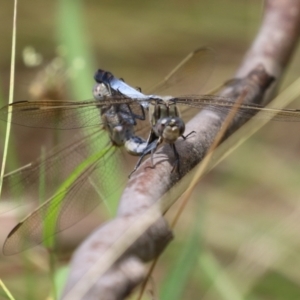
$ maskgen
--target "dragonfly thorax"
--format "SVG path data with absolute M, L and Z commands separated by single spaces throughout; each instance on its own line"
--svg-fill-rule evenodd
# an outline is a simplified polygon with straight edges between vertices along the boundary
M 178 138 L 184 133 L 185 129 L 185 125 L 183 121 L 180 117 L 180 113 L 178 108 L 174 99 L 169 96 L 166 96 L 161 99 L 155 102 L 152 106 L 150 110 L 150 117 L 153 130 L 156 136 L 163 140 L 164 142 L 172 144 L 175 143 Z

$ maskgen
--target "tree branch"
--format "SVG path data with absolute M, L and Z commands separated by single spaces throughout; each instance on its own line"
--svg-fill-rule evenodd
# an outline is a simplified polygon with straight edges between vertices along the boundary
M 236 79 L 222 91 L 220 95 L 236 99 L 247 89 L 248 93 L 245 101 L 249 103 L 265 103 L 271 100 L 271 92 L 275 85 L 269 87 L 275 77 L 278 82 L 287 64 L 296 45 L 300 31 L 300 0 L 267 0 L 263 22 L 259 32 L 236 74 Z M 149 159 L 142 164 L 129 181 L 120 200 L 117 217 L 95 231 L 79 248 L 74 255 L 71 264 L 71 270 L 65 290 L 63 299 L 70 299 L 68 292 L 72 290 L 101 257 L 111 250 L 114 244 L 123 236 L 125 231 L 142 215 L 152 206 L 182 178 L 176 173 L 172 173 L 174 157 L 169 145 L 165 145 L 157 153 L 154 158 L 155 169 L 150 168 L 151 164 Z M 172 238 L 172 234 L 163 215 L 164 211 L 161 209 L 156 216 L 156 220 L 126 251 L 102 276 L 96 278 L 94 283 L 83 298 L 75 299 L 122 299 L 132 291 L 145 277 L 145 268 L 144 263 L 158 257 Z M 221 127 L 225 117 L 222 112 L 214 112 L 207 110 L 203 110 L 187 124 L 185 132 L 196 131 L 194 135 L 190 136 L 186 141 L 181 140 L 175 143 L 180 156 L 181 174 L 186 174 L 192 169 L 203 159 Z M 245 122 L 237 116 L 230 126 L 225 138 L 231 134 Z

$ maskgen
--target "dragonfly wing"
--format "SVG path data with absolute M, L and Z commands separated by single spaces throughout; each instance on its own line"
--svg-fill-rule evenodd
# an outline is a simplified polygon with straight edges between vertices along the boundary
M 59 232 L 75 224 L 91 212 L 101 201 L 91 194 L 91 188 L 88 179 L 90 174 L 94 171 L 96 163 L 88 167 L 74 182 L 71 187 L 61 191 L 51 198 L 17 225 L 11 232 L 4 243 L 3 252 L 4 254 L 9 255 L 14 254 L 34 246 L 40 244 Z
M 192 52 L 186 57 L 165 77 L 163 81 L 152 87 L 147 93 L 152 94 L 178 95 L 189 94 L 198 94 L 208 80 L 213 70 L 215 62 L 215 54 L 213 50 L 206 47 L 202 47 Z
M 227 113 L 231 110 L 237 108 L 236 115 L 237 117 L 242 118 L 248 120 L 252 118 L 267 120 L 281 121 L 292 122 L 296 122 L 300 121 L 300 110 L 296 109 L 288 109 L 272 108 L 264 107 L 260 105 L 256 104 L 236 104 L 232 99 L 220 96 L 212 95 L 202 95 L 198 96 L 192 96 L 180 97 L 175 100 L 179 104 L 196 108 L 201 109 L 205 109 L 213 111 Z
M 74 102 L 70 101 L 48 100 L 44 101 L 22 101 L 13 103 L 9 105 L 5 106 L 0 109 L 0 119 L 6 121 L 8 120 L 8 115 L 12 114 L 12 123 L 28 127 L 58 129 L 71 129 L 101 125 L 102 125 L 100 108 L 106 107 L 112 104 L 114 105 L 123 104 L 131 104 L 134 108 L 134 112 L 137 114 L 141 114 L 141 109 L 138 103 L 130 98 L 119 96 L 115 97 L 107 97 L 103 100 L 75 101 Z
M 97 190 L 101 191 L 102 198 L 105 199 L 117 190 L 116 183 L 112 181 L 113 176 L 120 165 L 118 157 L 115 153 L 117 149 L 111 146 L 103 147 L 100 140 L 101 131 L 95 131 L 85 139 L 85 143 L 80 139 L 69 145 L 64 147 L 59 147 L 59 151 L 53 151 L 43 160 L 39 160 L 18 172 L 16 172 L 5 177 L 5 184 L 11 183 L 10 193 L 14 195 L 23 188 L 22 196 L 25 197 L 31 191 L 31 197 L 38 199 L 41 195 L 37 188 L 41 185 L 41 169 L 45 173 L 44 180 L 46 182 L 44 194 L 44 199 L 48 199 L 50 195 L 56 194 L 39 209 L 34 212 L 14 229 L 7 239 L 4 249 L 6 254 L 11 254 L 22 251 L 24 249 L 40 243 L 45 239 L 50 236 L 73 225 L 84 217 L 100 203 L 99 196 L 96 192 L 93 186 L 97 186 Z M 55 228 L 49 233 L 45 232 L 43 228 L 43 223 L 48 222 L 50 225 L 54 217 L 57 219 Z M 61 165 L 67 165 L 68 169 L 71 169 L 71 173 L 61 169 Z M 28 245 L 23 245 L 23 240 L 28 237 Z M 90 142 L 87 149 L 86 141 Z
M 97 108 L 97 101 L 86 101 L 80 102 L 62 101 L 48 100 L 46 101 L 22 101 L 13 103 L 0 109 L 0 119 L 7 121 L 8 114 L 12 114 L 12 123 L 24 126 L 40 128 L 63 129 L 71 129 L 96 125 L 101 124 L 100 112 Z
M 91 147 L 99 149 L 101 149 L 108 143 L 103 140 L 103 129 L 98 129 L 91 133 L 84 136 L 81 133 L 74 137 L 73 141 L 61 144 L 53 148 L 42 157 L 31 163 L 15 171 L 9 173 L 4 176 L 4 185 L 3 198 L 14 198 L 37 199 L 40 197 L 39 192 L 41 177 L 47 184 L 44 190 L 44 198 L 49 198 L 58 187 L 60 183 L 64 181 L 76 166 L 92 153 Z

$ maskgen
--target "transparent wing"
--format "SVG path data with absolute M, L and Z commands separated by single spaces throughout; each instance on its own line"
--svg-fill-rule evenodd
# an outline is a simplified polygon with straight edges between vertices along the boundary
M 228 112 L 235 107 L 237 107 L 236 115 L 242 118 L 249 119 L 253 117 L 255 118 L 259 118 L 268 120 L 294 122 L 300 121 L 300 110 L 296 109 L 291 109 L 269 108 L 256 104 L 237 104 L 230 99 L 225 97 L 212 95 L 200 95 L 195 96 L 184 96 L 176 98 L 175 102 L 180 105 L 187 106 L 199 109 L 206 109 L 214 111 Z M 259 115 L 255 115 L 259 112 L 261 112 Z
M 123 96 L 114 96 L 107 100 L 100 101 L 96 100 L 79 101 L 64 101 L 56 100 L 34 101 L 21 101 L 5 106 L 0 109 L 0 119 L 6 121 L 9 114 L 12 114 L 12 123 L 29 127 L 59 129 L 71 129 L 95 126 L 103 124 L 100 117 L 101 114 L 99 108 L 111 104 L 129 104 L 134 114 L 142 116 L 141 106 L 133 102 L 142 101 L 148 102 L 143 99 L 136 99 L 132 102 L 130 98 L 125 99 Z M 162 93 L 167 94 L 184 94 L 197 93 L 200 88 L 204 85 L 213 69 L 214 59 L 214 52 L 208 48 L 202 47 L 192 52 L 182 61 L 166 76 L 164 80 L 151 89 L 158 94 Z M 144 126 L 139 124 L 139 128 L 148 127 L 146 122 Z
M 212 73 L 214 67 L 215 61 L 215 54 L 213 50 L 209 48 L 205 47 L 201 47 L 190 53 L 160 82 L 147 91 L 147 93 L 152 94 L 176 95 L 193 94 L 198 94 L 209 78 Z
M 41 179 L 41 169 L 45 175 L 44 180 L 46 183 L 43 192 L 43 198 L 49 200 L 27 217 L 14 228 L 6 240 L 3 250 L 5 254 L 13 254 L 24 250 L 40 243 L 56 233 L 65 229 L 71 226 L 83 218 L 93 210 L 101 201 L 98 194 L 93 187 L 93 182 L 97 187 L 105 199 L 118 189 L 112 179 L 116 169 L 120 166 L 120 162 L 115 154 L 117 149 L 111 145 L 103 147 L 103 139 L 101 142 L 101 129 L 93 132 L 84 139 L 77 139 L 72 143 L 51 151 L 44 159 L 40 159 L 21 170 L 13 173 L 6 176 L 4 184 L 10 185 L 9 192 L 12 195 L 21 194 L 23 198 L 29 196 L 35 199 L 39 199 L 42 195 L 39 191 L 39 187 Z M 44 230 L 50 226 L 46 224 L 55 224 L 51 230 Z M 57 191 L 53 197 L 49 197 L 56 191 Z
M 28 127 L 58 129 L 71 129 L 96 126 L 102 124 L 100 108 L 109 105 L 130 104 L 132 112 L 137 115 L 142 115 L 142 110 L 139 104 L 130 98 L 127 98 L 120 96 L 108 97 L 102 101 L 97 100 L 77 101 L 64 101 L 56 100 L 34 101 L 25 101 L 15 102 L 0 109 L 0 120 L 7 121 L 8 114 L 12 114 L 12 123 Z
M 4 246 L 4 254 L 11 254 L 16 253 L 40 243 L 56 233 L 69 227 L 79 221 L 99 204 L 99 199 L 87 196 L 91 190 L 90 180 L 96 168 L 102 168 L 100 174 L 106 174 L 96 182 L 101 192 L 106 189 L 111 181 L 107 179 L 114 168 L 105 169 L 108 154 L 101 156 L 84 167 L 74 180 L 70 181 L 68 176 L 57 177 L 60 166 L 68 162 L 68 166 L 73 172 L 84 165 L 83 158 L 95 158 L 95 154 L 86 154 L 86 145 L 81 140 L 77 140 L 73 144 L 54 150 L 43 160 L 38 160 L 20 171 L 6 177 L 5 181 L 10 181 L 12 193 L 20 193 L 20 189 L 26 186 L 26 190 L 37 193 L 41 169 L 43 170 L 47 187 L 44 197 L 49 200 L 16 226 L 9 235 Z M 127 98 L 121 97 L 109 97 L 104 101 L 91 100 L 78 102 L 66 101 L 25 101 L 17 102 L 0 109 L 0 119 L 7 121 L 7 116 L 11 113 L 13 118 L 12 123 L 30 127 L 62 129 L 70 129 L 101 125 L 100 108 L 108 105 L 129 104 L 132 112 L 137 115 L 141 115 L 141 108 L 138 102 L 145 99 L 133 99 Z M 202 48 L 195 51 L 185 58 L 161 83 L 157 85 L 155 90 L 159 93 L 163 91 L 167 94 L 171 93 L 185 93 L 196 92 L 195 87 L 200 88 L 208 77 L 208 67 L 212 61 L 213 55 L 212 50 Z M 89 137 L 94 143 L 98 141 L 100 130 Z M 48 197 L 59 186 L 58 191 L 52 198 Z M 49 226 L 46 224 L 54 224 L 51 230 L 44 230 Z M 56 183 L 65 183 L 61 186 Z M 39 198 L 38 193 L 34 198 Z M 71 174 L 67 170 L 65 174 Z M 26 236 L 26 244 L 23 243 Z

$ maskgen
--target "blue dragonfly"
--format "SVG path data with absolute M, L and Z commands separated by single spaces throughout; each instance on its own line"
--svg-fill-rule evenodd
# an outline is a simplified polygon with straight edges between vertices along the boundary
M 130 155 L 144 156 L 153 150 L 154 144 L 145 140 L 136 134 L 138 121 L 144 127 L 149 128 L 148 123 L 144 121 L 149 106 L 154 107 L 156 101 L 162 105 L 163 97 L 143 94 L 107 72 L 97 71 L 95 78 L 97 82 L 93 89 L 95 100 L 79 101 L 50 100 L 42 101 L 19 101 L 0 109 L 0 119 L 7 120 L 8 108 L 12 109 L 12 123 L 34 128 L 71 129 L 91 127 L 90 133 L 84 137 L 75 138 L 72 143 L 60 145 L 48 152 L 46 156 L 14 172 L 7 174 L 4 179 L 6 185 L 11 184 L 10 190 L 12 194 L 17 194 L 19 190 L 26 189 L 22 195 L 28 194 L 34 198 L 39 199 L 38 187 L 40 175 L 42 169 L 47 187 L 44 193 L 45 202 L 17 225 L 11 232 L 5 242 L 3 250 L 4 254 L 14 254 L 38 244 L 55 234 L 75 224 L 93 210 L 101 202 L 98 197 L 88 195 L 95 194 L 95 184 L 104 198 L 117 188 L 110 179 L 119 170 L 119 162 L 114 159 L 116 151 L 122 146 Z M 207 68 L 202 66 L 211 65 L 214 55 L 209 49 L 201 48 L 188 55 L 162 82 L 155 86 L 155 91 L 161 92 L 175 86 L 189 93 L 192 85 L 199 86 L 207 76 Z M 100 146 L 101 135 L 106 131 L 111 141 L 106 147 Z M 44 223 L 55 220 L 55 228 L 47 233 L 44 229 Z M 67 165 L 68 169 L 61 172 L 56 171 L 63 165 Z M 114 167 L 108 163 L 115 163 Z
M 162 142 L 166 142 L 173 148 L 176 160 L 175 169 L 179 167 L 179 156 L 176 150 L 175 143 L 180 136 L 184 138 L 185 125 L 179 113 L 179 107 L 189 107 L 195 109 L 207 109 L 227 113 L 237 105 L 230 99 L 213 95 L 175 96 L 159 96 L 150 94 L 136 99 L 135 88 L 126 96 L 127 88 L 123 89 L 124 85 L 113 85 L 116 90 L 112 88 L 104 75 L 102 82 L 97 76 L 97 83 L 94 89 L 95 100 L 77 102 L 67 101 L 23 101 L 12 104 L 13 123 L 25 126 L 42 128 L 69 129 L 88 127 L 96 127 L 85 139 L 79 138 L 70 144 L 62 146 L 49 152 L 45 159 L 41 159 L 7 176 L 4 180 L 9 181 L 21 175 L 22 179 L 16 185 L 26 185 L 26 191 L 31 186 L 36 191 L 40 170 L 44 171 L 48 189 L 51 194 L 56 190 L 55 196 L 49 197 L 44 197 L 48 200 L 17 225 L 11 232 L 4 243 L 4 254 L 13 254 L 38 244 L 53 235 L 73 225 L 93 210 L 101 202 L 96 198 L 88 196 L 97 181 L 96 187 L 102 192 L 109 183 L 108 174 L 114 174 L 120 165 L 107 168 L 107 161 L 114 157 L 117 148 L 123 146 L 125 150 L 131 154 L 140 156 L 136 169 L 145 155 L 153 153 Z M 170 87 L 174 84 L 183 88 L 197 82 L 201 74 L 207 77 L 206 69 L 201 69 L 202 58 L 212 54 L 206 48 L 194 52 L 185 60 L 160 83 L 156 87 L 157 91 Z M 263 118 L 284 121 L 300 121 L 300 111 L 296 109 L 270 109 L 254 104 L 242 104 L 238 108 L 237 115 L 247 120 L 254 116 L 257 112 L 261 112 Z M 53 189 L 51 185 L 58 173 L 54 171 L 67 161 L 71 169 L 71 174 L 59 188 Z M 147 141 L 139 137 L 136 125 L 139 119 L 145 124 L 145 109 L 149 111 L 150 134 Z M 110 136 L 110 144 L 105 148 L 99 146 L 99 140 L 104 130 Z M 6 120 L 8 107 L 0 108 L 0 118 Z M 55 226 L 48 232 L 44 230 L 44 223 L 55 222 Z M 101 177 L 96 180 L 92 179 L 97 169 L 101 170 Z M 105 73 L 116 82 L 121 81 L 109 73 Z M 91 152 L 86 150 L 86 142 L 95 151 Z M 191 76 L 187 76 L 185 71 L 194 69 Z M 116 190 L 113 181 L 109 190 Z M 26 236 L 26 245 L 22 240 Z
M 236 115 L 241 119 L 248 120 L 260 112 L 259 117 L 267 120 L 296 122 L 300 121 L 300 110 L 296 109 L 272 109 L 264 107 L 260 105 L 243 103 L 238 105 L 231 99 L 224 97 L 213 95 L 192 95 L 176 97 L 172 96 L 163 96 L 155 94 L 142 94 L 115 77 L 110 73 L 102 70 L 98 70 L 95 75 L 96 82 L 104 82 L 118 90 L 119 95 L 123 95 L 124 101 L 135 101 L 129 105 L 132 107 L 139 102 L 143 102 L 142 106 L 148 110 L 149 114 L 150 128 L 150 132 L 146 143 L 143 143 L 142 152 L 139 152 L 139 159 L 130 175 L 139 167 L 144 157 L 150 153 L 153 167 L 153 155 L 160 144 L 164 142 L 170 145 L 174 153 L 175 161 L 173 171 L 177 170 L 180 174 L 180 159 L 179 154 L 176 149 L 175 143 L 180 136 L 185 140 L 193 131 L 185 135 L 185 124 L 181 117 L 180 111 L 184 107 L 191 107 L 199 109 L 205 109 L 221 112 L 226 114 L 233 109 L 237 109 Z M 195 76 L 192 80 L 182 80 L 183 73 L 178 72 L 182 66 L 188 65 L 193 63 L 192 57 L 197 56 L 197 50 L 192 53 L 175 68 L 165 79 L 162 83 L 156 86 L 157 91 L 160 87 L 167 88 L 165 87 L 174 85 L 178 87 L 182 83 L 186 84 L 191 83 L 194 85 Z M 250 86 L 253 85 L 251 77 L 243 79 L 232 79 L 220 86 L 233 85 L 241 80 L 247 80 Z M 269 84 L 275 79 L 270 76 Z M 211 61 L 206 58 L 206 62 Z

